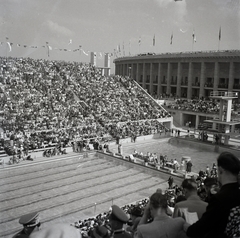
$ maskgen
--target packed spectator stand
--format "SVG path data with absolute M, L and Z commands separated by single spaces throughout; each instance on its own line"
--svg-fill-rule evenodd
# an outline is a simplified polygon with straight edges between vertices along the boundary
M 100 70 L 91 65 L 72 62 L 37 60 L 26 58 L 0 58 L 1 65 L 0 70 L 0 97 L 1 127 L 3 131 L 1 141 L 1 145 L 9 155 L 28 156 L 28 151 L 43 148 L 46 157 L 63 153 L 66 146 L 73 146 L 74 150 L 87 146 L 91 139 L 112 139 L 138 136 L 164 132 L 168 129 L 157 119 L 171 117 L 169 113 L 160 106 L 157 107 L 155 102 L 146 94 L 142 93 L 137 84 L 130 79 L 118 76 L 106 77 L 102 75 Z M 107 223 L 109 211 L 87 220 L 74 222 L 74 226 L 80 229 L 83 237 L 88 237 L 94 228 Z M 219 109 L 217 104 L 213 103 L 210 107 L 203 101 L 186 105 L 180 98 L 177 102 L 178 109 L 185 110 L 212 112 L 216 113 Z M 203 186 L 204 180 L 209 177 L 216 178 L 216 171 L 209 174 L 200 170 L 198 178 L 199 194 L 203 200 L 206 198 Z M 173 207 L 178 196 L 182 196 L 180 187 L 169 188 L 165 193 L 168 197 L 169 206 Z M 138 202 L 122 207 L 125 212 L 130 214 L 132 210 L 136 206 L 143 210 L 148 201 L 148 197 Z M 162 161 L 153 162 L 156 158 L 154 154 L 144 156 L 138 155 L 146 161 L 155 165 Z M 83 141 L 82 146 L 78 143 Z
M 89 218 L 84 220 L 80 220 L 73 223 L 71 225 L 79 229 L 81 233 L 83 238 L 95 237 L 91 235 L 94 229 L 98 226 L 104 226 L 108 227 L 108 222 L 109 216 L 111 211 L 106 211 L 101 213 L 94 217 Z M 207 200 L 209 195 L 207 189 L 208 187 L 214 189 L 214 191 L 218 191 L 219 188 L 217 182 L 217 176 L 216 169 L 213 163 L 213 166 L 209 174 L 205 171 L 199 171 L 198 177 L 192 178 L 198 183 L 198 194 L 203 201 Z M 182 187 L 179 186 L 175 184 L 172 188 L 167 188 L 165 192 L 160 190 L 156 192 L 161 192 L 166 195 L 168 202 L 169 210 L 169 215 L 171 216 L 174 209 L 175 204 L 180 201 L 185 200 Z M 124 205 L 122 209 L 130 218 L 127 227 L 131 227 L 133 224 L 131 219 L 131 215 L 133 210 L 137 209 L 139 214 L 138 213 L 138 217 L 141 217 L 148 202 L 150 201 L 148 197 L 130 204 Z
M 102 75 L 100 70 L 92 65 L 74 62 L 39 60 L 28 58 L 11 58 L 1 57 L 0 78 L 0 113 L 1 127 L 3 131 L 1 134 L 1 145 L 8 154 L 14 154 L 14 149 L 20 150 L 22 144 L 24 151 L 33 150 L 49 147 L 50 148 L 60 144 L 64 147 L 69 146 L 75 141 L 93 138 L 103 138 L 112 139 L 117 137 L 122 138 L 150 134 L 154 131 L 164 130 L 166 128 L 157 119 L 170 117 L 171 115 L 141 90 L 137 84 L 131 79 L 118 76 L 107 77 Z
M 220 106 L 217 102 L 209 100 L 194 100 L 180 99 L 176 99 L 175 102 L 168 105 L 168 108 L 180 110 L 184 110 L 196 112 L 209 113 L 215 113 L 215 114 L 219 113 Z
M 219 114 L 220 110 L 220 103 L 216 100 L 211 99 L 207 98 L 197 99 L 193 99 L 189 100 L 189 99 L 174 98 L 174 100 L 167 104 L 167 108 L 171 109 L 178 110 L 193 112 L 211 114 Z M 239 104 L 237 98 L 237 100 L 233 100 L 231 115 L 232 120 L 235 121 L 239 121 L 240 119 L 240 108 Z

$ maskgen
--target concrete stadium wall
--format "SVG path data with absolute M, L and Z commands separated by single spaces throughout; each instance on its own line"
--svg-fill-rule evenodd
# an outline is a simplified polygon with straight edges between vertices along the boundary
M 145 173 L 147 173 L 153 176 L 157 176 L 162 179 L 164 179 L 167 181 L 170 175 L 174 177 L 174 183 L 180 185 L 184 177 L 176 174 L 170 173 L 169 169 L 165 171 L 161 169 L 162 170 L 157 170 L 156 168 L 152 168 L 148 166 L 146 166 L 142 164 L 132 162 L 127 159 L 123 159 L 122 157 L 118 156 L 114 156 L 111 154 L 101 152 L 97 151 L 99 152 L 96 152 L 98 157 L 101 158 L 106 159 L 116 164 L 117 165 L 123 165 L 128 167 L 129 168 L 139 169 L 137 170 L 142 171 Z
M 233 153 L 235 156 L 240 157 L 240 150 L 224 146 L 209 144 L 200 141 L 194 140 L 187 140 L 182 138 L 174 137 L 172 138 L 170 138 L 168 142 L 171 144 L 181 146 L 181 145 L 186 146 L 187 146 L 198 149 L 199 150 L 214 152 L 219 153 L 226 151 Z
M 165 132 L 162 132 L 161 136 L 159 133 L 155 134 L 148 135 L 142 136 L 138 136 L 136 140 L 137 141 L 142 141 L 152 139 L 156 139 L 163 138 L 165 136 Z M 128 138 L 120 139 L 120 143 L 131 143 L 131 139 L 129 136 Z M 167 132 L 166 135 L 169 136 L 169 132 Z

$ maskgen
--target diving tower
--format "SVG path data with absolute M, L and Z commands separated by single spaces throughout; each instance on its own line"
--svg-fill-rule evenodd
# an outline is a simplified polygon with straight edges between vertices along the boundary
M 230 131 L 231 133 L 230 127 L 231 125 L 234 129 L 235 125 L 236 125 L 240 124 L 240 121 L 233 121 L 231 120 L 232 100 L 238 98 L 238 92 L 217 91 L 216 91 L 212 91 L 210 94 L 210 98 L 215 99 L 220 101 L 219 117 L 215 119 L 210 120 L 206 120 L 203 122 L 211 123 L 213 124 L 212 128 L 215 129 L 218 124 L 218 132 L 224 136 L 225 140 L 224 139 L 224 144 L 228 144 L 230 137 Z

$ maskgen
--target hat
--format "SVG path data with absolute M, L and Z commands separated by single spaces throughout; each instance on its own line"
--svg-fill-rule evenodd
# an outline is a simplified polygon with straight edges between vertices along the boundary
M 142 215 L 142 209 L 140 207 L 136 206 L 132 208 L 129 213 L 132 215 L 136 216 L 137 217 L 143 216 Z
M 118 220 L 124 223 L 126 223 L 129 219 L 128 217 L 121 208 L 116 205 L 112 205 L 111 209 L 112 211 L 110 217 L 113 219 Z
M 214 178 L 209 177 L 204 180 L 204 185 L 208 187 L 211 187 L 213 185 L 217 185 L 218 184 L 216 179 Z
M 233 154 L 229 152 L 222 152 L 217 159 L 218 167 L 222 167 L 225 170 L 237 176 L 240 171 L 240 160 Z
M 19 223 L 23 225 L 28 227 L 32 227 L 38 225 L 40 223 L 39 220 L 39 212 L 32 212 L 32 213 L 21 216 L 19 220 Z
M 106 227 L 102 226 L 97 226 L 93 231 L 94 238 L 101 238 L 108 237 L 108 231 Z

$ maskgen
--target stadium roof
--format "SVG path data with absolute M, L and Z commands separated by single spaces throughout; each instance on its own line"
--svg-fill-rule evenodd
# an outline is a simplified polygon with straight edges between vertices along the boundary
M 114 62 L 130 60 L 137 59 L 157 59 L 184 58 L 240 58 L 240 50 L 227 50 L 223 51 L 199 51 L 185 52 L 165 53 L 156 54 L 154 53 L 143 53 L 136 55 L 132 56 L 120 57 L 115 59 Z

